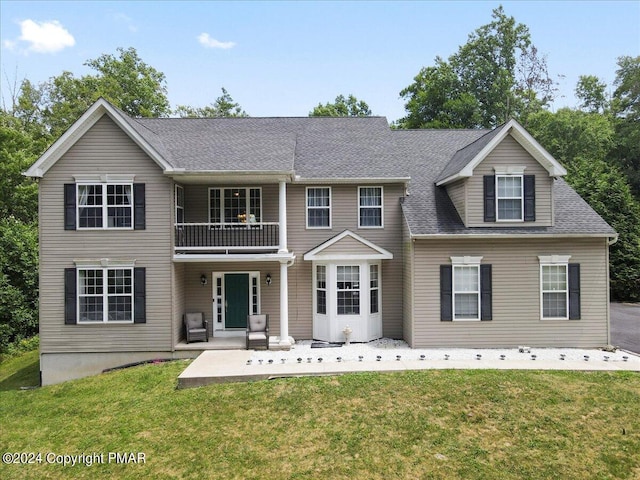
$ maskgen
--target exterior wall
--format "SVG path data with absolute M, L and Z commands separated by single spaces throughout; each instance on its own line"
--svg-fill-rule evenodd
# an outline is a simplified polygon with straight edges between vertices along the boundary
M 185 198 L 185 222 L 192 223 L 205 223 L 209 221 L 209 187 L 261 187 L 262 191 L 262 222 L 279 222 L 278 203 L 278 184 L 236 184 L 232 185 L 224 184 L 206 184 L 204 185 L 183 185 Z
M 598 347 L 608 344 L 608 286 L 607 244 L 605 238 L 585 239 L 526 239 L 467 240 L 417 240 L 414 244 L 415 251 L 414 290 L 414 312 L 413 347 L 513 347 L 519 345 L 543 347 Z M 492 264 L 493 319 L 489 321 L 440 321 L 439 265 L 450 264 L 450 256 L 467 256 L 482 256 L 482 264 Z M 581 267 L 581 320 L 540 320 L 540 269 L 538 255 L 571 255 L 570 263 L 579 263 Z
M 171 228 L 172 196 L 170 180 L 163 175 L 162 171 L 140 148 L 105 115 L 51 168 L 40 182 L 40 349 L 43 354 L 58 352 L 130 352 L 169 351 L 173 348 L 171 322 L 172 303 Z M 64 268 L 74 267 L 74 259 L 97 259 L 101 258 L 124 258 L 136 260 L 136 267 L 146 267 L 146 304 L 147 322 L 142 324 L 64 325 Z M 101 174 L 135 174 L 135 182 L 146 184 L 146 230 L 64 230 L 64 183 L 75 183 L 74 175 Z
M 306 229 L 306 185 L 298 184 L 287 184 L 287 212 L 288 248 L 296 254 L 296 260 L 293 266 L 289 268 L 289 334 L 296 339 L 312 339 L 313 298 L 312 281 L 312 262 L 303 260 L 303 255 L 320 244 L 348 229 L 392 253 L 395 258 L 382 261 L 382 302 L 383 336 L 401 338 L 403 329 L 402 322 L 402 240 L 401 231 L 402 218 L 400 200 L 404 192 L 404 184 L 383 185 L 384 228 L 358 228 L 358 187 L 367 184 L 331 185 L 332 195 L 331 212 L 332 216 L 332 229 Z
M 500 227 L 527 226 L 553 226 L 553 206 L 552 190 L 553 180 L 545 169 L 515 140 L 509 135 L 474 169 L 473 176 L 467 180 L 467 190 L 466 215 L 468 227 L 487 226 Z M 494 175 L 494 166 L 526 166 L 525 175 L 535 174 L 535 204 L 536 222 L 484 222 L 483 175 Z
M 174 287 L 173 292 L 173 314 L 172 312 L 173 323 L 172 342 L 175 346 L 179 341 L 179 340 L 185 337 L 184 329 L 182 319 L 182 315 L 187 312 L 188 305 L 186 304 L 185 287 L 186 280 L 185 265 L 184 263 L 173 263 L 173 283 Z
M 402 227 L 403 271 L 402 289 L 403 293 L 403 338 L 412 348 L 414 345 L 414 244 L 411 238 L 409 228 L 405 218 L 403 218 Z
M 260 271 L 260 309 L 261 313 L 269 314 L 269 327 L 271 336 L 279 335 L 280 327 L 280 308 L 279 304 L 280 286 L 280 262 L 248 262 L 216 262 L 190 263 L 182 264 L 184 268 L 184 289 L 183 310 L 178 312 L 174 320 L 178 334 L 175 341 L 184 340 L 185 334 L 182 325 L 182 314 L 186 312 L 204 312 L 205 318 L 209 323 L 210 337 L 213 333 L 215 320 L 213 310 L 214 306 L 213 302 L 215 285 L 212 279 L 212 272 L 247 272 Z M 203 274 L 207 276 L 208 282 L 206 286 L 201 285 L 200 278 Z M 266 285 L 266 274 L 271 274 L 272 280 L 271 285 Z
M 466 211 L 466 179 L 462 179 L 446 187 L 447 192 L 455 207 L 462 221 L 465 225 L 467 224 Z

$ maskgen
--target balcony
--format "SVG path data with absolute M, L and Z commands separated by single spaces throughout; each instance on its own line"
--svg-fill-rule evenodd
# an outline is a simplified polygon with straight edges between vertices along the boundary
M 268 252 L 277 251 L 279 247 L 279 222 L 255 222 L 251 223 L 226 224 L 220 223 L 175 223 L 175 253 L 204 253 L 208 252 L 215 253 L 235 253 Z

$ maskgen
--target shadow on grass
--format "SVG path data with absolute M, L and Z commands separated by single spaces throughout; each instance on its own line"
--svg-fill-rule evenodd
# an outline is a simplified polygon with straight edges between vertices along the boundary
M 30 387 L 39 386 L 40 379 L 39 372 L 39 362 L 38 351 L 26 353 L 19 357 L 7 360 L 0 365 L 0 391 L 8 391 L 20 389 L 20 387 Z

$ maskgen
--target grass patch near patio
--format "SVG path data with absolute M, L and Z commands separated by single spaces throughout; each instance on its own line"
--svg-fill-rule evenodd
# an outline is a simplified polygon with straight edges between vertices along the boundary
M 164 364 L 150 364 L 34 390 L 0 392 L 0 446 L 3 452 L 52 452 L 59 455 L 103 453 L 106 461 L 108 452 L 144 452 L 146 464 L 102 464 L 65 466 L 43 463 L 28 465 L 0 465 L 0 478 L 161 479 L 165 478 L 278 479 L 417 479 L 549 479 L 631 479 L 640 477 L 640 374 L 621 372 L 455 371 L 416 371 L 387 374 L 365 373 L 331 377 L 310 377 L 248 383 L 214 385 L 195 389 L 176 390 L 177 376 L 189 363 L 178 361 Z

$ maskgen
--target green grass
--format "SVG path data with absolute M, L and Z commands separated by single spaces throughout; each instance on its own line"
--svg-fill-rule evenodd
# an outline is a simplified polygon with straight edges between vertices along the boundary
M 357 374 L 334 377 L 314 377 L 212 386 L 176 391 L 177 376 L 188 364 L 180 361 L 163 364 L 151 364 L 34 390 L 0 392 L 0 451 L 5 452 L 35 452 L 65 454 L 124 452 L 144 452 L 146 464 L 103 464 L 67 466 L 47 464 L 44 458 L 41 464 L 0 466 L 0 478 L 97 478 L 142 479 L 146 478 L 297 479 L 629 479 L 640 478 L 640 374 L 622 372 L 426 371 L 385 374 Z M 13 376 L 5 373 L 6 364 L 0 365 L 0 379 Z

